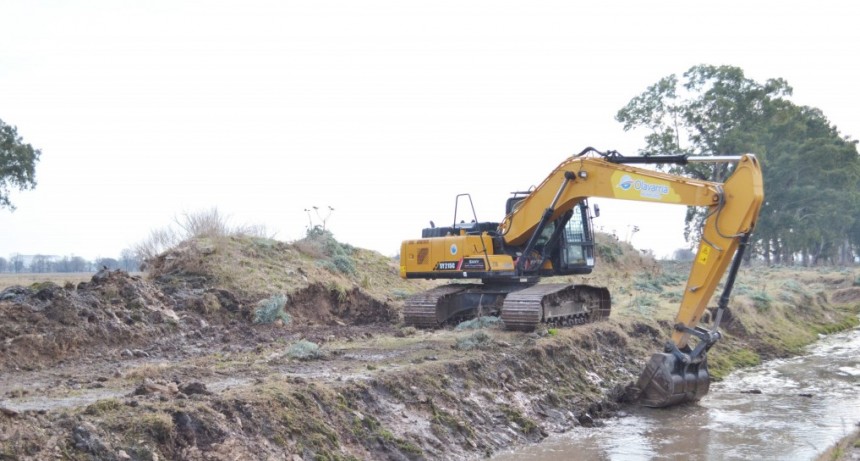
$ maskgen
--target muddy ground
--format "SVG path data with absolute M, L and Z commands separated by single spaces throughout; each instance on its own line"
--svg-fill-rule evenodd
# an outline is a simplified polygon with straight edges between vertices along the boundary
M 2 290 L 0 301 L 0 459 L 146 460 L 477 459 L 519 444 L 538 442 L 552 432 L 563 432 L 579 425 L 593 425 L 625 408 L 625 391 L 652 352 L 659 351 L 669 332 L 670 319 L 633 289 L 642 267 L 614 267 L 602 276 L 618 279 L 615 311 L 608 321 L 571 328 L 543 329 L 530 334 L 506 332 L 493 322 L 476 327 L 420 331 L 401 325 L 400 311 L 405 290 L 388 261 L 352 250 L 352 266 L 317 264 L 328 255 L 311 241 L 298 246 L 239 241 L 239 251 L 265 268 L 253 267 L 264 284 L 228 277 L 206 265 L 219 254 L 233 260 L 239 258 L 230 245 L 193 244 L 168 255 L 144 278 L 117 271 L 100 271 L 90 282 L 60 286 L 49 282 Z M 763 359 L 787 354 L 821 334 L 855 325 L 860 295 L 852 271 L 836 270 L 792 275 L 798 285 L 779 285 L 787 295 L 760 305 L 766 287 L 748 286 L 749 294 L 740 296 L 726 326 L 727 338 L 711 354 L 715 375 Z M 264 310 L 278 299 L 272 294 L 286 293 L 284 310 Z M 760 333 L 765 328 L 782 327 L 775 337 Z M 647 261 L 655 280 L 663 269 Z M 783 326 L 772 318 L 789 317 Z

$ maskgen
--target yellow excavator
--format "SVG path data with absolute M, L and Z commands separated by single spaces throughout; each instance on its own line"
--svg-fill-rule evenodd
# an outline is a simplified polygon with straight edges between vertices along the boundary
M 456 280 L 406 299 L 404 310 L 404 324 L 422 328 L 434 328 L 483 315 L 499 316 L 508 330 L 532 331 L 542 322 L 549 325 L 574 325 L 608 318 L 612 302 L 607 288 L 565 283 L 538 283 L 542 277 L 590 273 L 595 265 L 592 209 L 586 201 L 592 197 L 703 207 L 707 209 L 699 245 L 676 318 L 671 340 L 666 342 L 665 351 L 653 354 L 638 381 L 639 399 L 644 406 L 663 407 L 698 400 L 708 392 L 710 381 L 705 353 L 720 339 L 719 324 L 728 301 L 746 247 L 763 203 L 763 180 L 759 163 L 754 155 L 694 157 L 684 155 L 664 156 L 624 156 L 614 151 L 602 152 L 590 147 L 560 163 L 537 187 L 525 192 L 516 192 L 506 201 L 506 215 L 501 222 L 478 222 L 468 193 L 457 195 L 453 225 L 423 229 L 421 238 L 402 242 L 400 256 L 400 277 L 407 278 Z M 698 162 L 729 163 L 734 166 L 725 182 L 705 181 L 634 166 L 638 164 L 685 164 Z M 716 288 L 728 269 L 728 274 L 710 328 L 698 325 Z M 473 219 L 457 221 L 460 202 L 468 201 Z

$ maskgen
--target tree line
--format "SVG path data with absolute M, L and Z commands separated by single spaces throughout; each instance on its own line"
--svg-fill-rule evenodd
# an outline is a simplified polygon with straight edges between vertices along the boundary
M 691 68 L 680 77 L 675 74 L 662 78 L 633 99 L 615 115 L 625 130 L 640 129 L 645 131 L 645 147 L 639 150 L 641 155 L 675 154 L 708 155 L 756 154 L 763 167 L 765 199 L 748 256 L 761 258 L 769 264 L 853 264 L 860 251 L 860 156 L 857 149 L 857 141 L 841 134 L 819 109 L 795 104 L 789 100 L 793 90 L 785 80 L 778 78 L 759 82 L 746 77 L 742 69 L 731 66 L 698 65 Z M 728 165 L 695 164 L 668 168 L 672 173 L 687 174 L 704 180 L 723 181 L 731 171 Z M 690 207 L 687 212 L 685 237 L 692 244 L 698 240 L 705 209 Z
M 46 255 L 30 255 L 12 254 L 8 259 L 0 256 L 0 273 L 60 273 L 93 272 L 106 268 L 111 270 L 120 269 L 130 272 L 140 271 L 141 261 L 138 255 L 130 249 L 122 250 L 119 258 L 102 257 L 91 260 L 78 256 L 65 256 L 61 257 Z

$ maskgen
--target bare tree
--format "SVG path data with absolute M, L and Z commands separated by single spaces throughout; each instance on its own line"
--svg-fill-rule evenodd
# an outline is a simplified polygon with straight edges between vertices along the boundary
M 11 270 L 16 273 L 22 272 L 24 268 L 24 259 L 22 255 L 18 254 L 12 254 L 10 257 Z

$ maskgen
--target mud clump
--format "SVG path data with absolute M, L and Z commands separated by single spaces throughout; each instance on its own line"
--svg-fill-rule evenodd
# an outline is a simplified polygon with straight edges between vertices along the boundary
M 291 294 L 286 310 L 293 318 L 306 323 L 327 325 L 336 324 L 365 325 L 374 323 L 389 322 L 397 318 L 397 313 L 391 305 L 377 300 L 362 292 L 359 288 L 345 289 L 337 286 L 328 287 L 320 283 L 314 283 L 303 289 Z
M 91 282 L 61 287 L 51 282 L 39 283 L 27 288 L 14 286 L 0 292 L 0 318 L 4 319 L 0 326 L 0 369 L 31 369 L 63 360 L 96 347 L 112 346 L 148 342 L 151 338 L 169 334 L 177 328 L 179 317 L 172 308 L 172 301 L 158 290 L 140 278 L 121 271 L 103 270 L 94 275 Z

